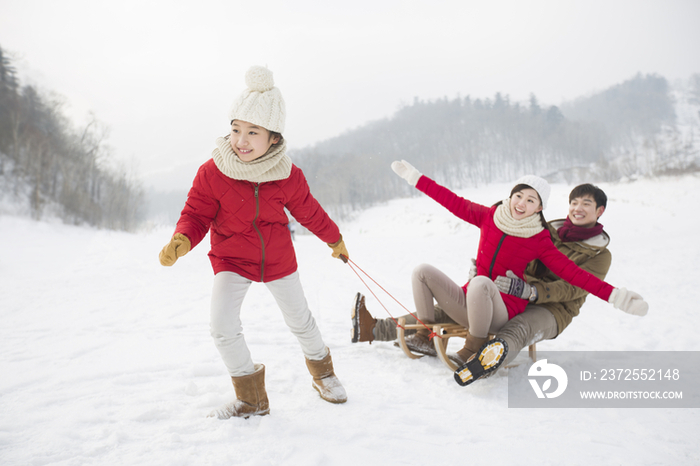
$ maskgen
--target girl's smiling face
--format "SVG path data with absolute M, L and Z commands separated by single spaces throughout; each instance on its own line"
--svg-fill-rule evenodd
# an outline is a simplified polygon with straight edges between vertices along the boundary
M 510 200 L 510 208 L 513 219 L 521 220 L 541 211 L 542 208 L 538 193 L 535 189 L 530 188 L 526 188 L 512 194 Z
M 246 162 L 250 162 L 266 154 L 272 145 L 278 143 L 281 138 L 278 136 L 272 137 L 268 130 L 257 125 L 241 120 L 234 120 L 231 127 L 230 142 L 232 148 L 241 161 Z

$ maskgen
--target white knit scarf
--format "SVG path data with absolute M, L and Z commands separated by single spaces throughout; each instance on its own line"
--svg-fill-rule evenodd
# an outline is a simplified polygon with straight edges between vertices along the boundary
M 535 235 L 543 230 L 544 228 L 540 219 L 540 215 L 535 214 L 521 220 L 517 220 L 512 217 L 510 206 L 510 199 L 506 199 L 497 208 L 494 215 L 494 221 L 497 227 L 506 234 L 517 237 L 528 238 Z
M 249 162 L 241 161 L 232 148 L 228 138 L 220 137 L 216 139 L 217 148 L 213 149 L 212 156 L 214 161 L 218 169 L 225 175 L 232 179 L 248 181 L 258 183 L 285 179 L 290 176 L 292 164 L 291 160 L 286 154 L 286 142 L 283 141 L 279 146 L 272 146 L 265 155 Z

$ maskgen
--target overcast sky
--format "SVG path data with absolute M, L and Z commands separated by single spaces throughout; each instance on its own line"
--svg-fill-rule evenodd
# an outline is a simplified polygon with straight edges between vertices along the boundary
M 491 97 L 497 92 L 510 95 L 511 101 L 525 101 L 532 92 L 545 104 L 557 104 L 618 83 L 640 73 L 657 73 L 673 81 L 700 72 L 700 0 L 474 1 L 468 0 L 366 1 L 200 1 L 0 0 L 0 46 L 14 58 L 23 84 L 32 83 L 65 97 L 67 113 L 77 125 L 84 125 L 90 111 L 111 130 L 109 141 L 116 158 L 137 170 L 150 186 L 173 188 L 167 174 L 172 166 L 184 166 L 193 176 L 197 166 L 210 157 L 214 138 L 228 132 L 228 111 L 235 97 L 245 88 L 244 73 L 252 64 L 270 67 L 287 104 L 286 138 L 291 149 L 310 145 L 371 121 L 391 116 L 402 104 L 410 104 L 414 98 L 431 99 L 447 96 Z

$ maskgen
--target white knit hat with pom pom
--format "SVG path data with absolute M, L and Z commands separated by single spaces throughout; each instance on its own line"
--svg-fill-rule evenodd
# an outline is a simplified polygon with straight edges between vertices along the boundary
M 284 100 L 278 88 L 274 87 L 273 73 L 269 69 L 259 66 L 252 66 L 245 75 L 245 81 L 248 88 L 233 103 L 230 114 L 230 120 L 242 120 L 262 127 L 270 131 L 280 133 L 284 132 L 286 112 Z

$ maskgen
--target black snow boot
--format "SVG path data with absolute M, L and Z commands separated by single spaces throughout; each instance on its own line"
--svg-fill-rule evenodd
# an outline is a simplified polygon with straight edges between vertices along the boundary
M 481 378 L 486 377 L 498 369 L 505 359 L 508 351 L 508 346 L 506 342 L 498 337 L 488 341 L 473 355 L 462 365 L 458 367 L 454 374 L 454 378 L 459 385 L 464 386 L 468 385 Z

